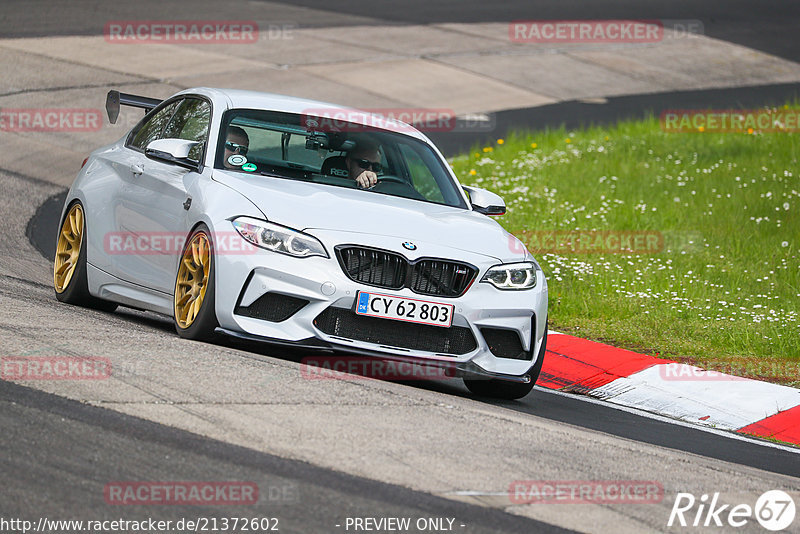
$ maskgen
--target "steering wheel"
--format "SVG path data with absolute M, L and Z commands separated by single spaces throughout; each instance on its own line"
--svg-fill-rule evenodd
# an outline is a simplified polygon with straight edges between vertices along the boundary
M 396 176 L 390 175 L 386 175 L 378 177 L 378 183 L 385 182 L 398 183 L 407 186 L 409 186 L 408 182 Z
M 378 182 L 369 189 L 373 191 L 394 194 L 403 197 L 421 200 L 425 200 L 425 197 L 417 191 L 415 187 L 406 181 L 396 176 L 390 175 L 385 175 L 378 178 Z M 393 188 L 392 184 L 396 184 L 402 186 L 399 190 L 395 185 Z

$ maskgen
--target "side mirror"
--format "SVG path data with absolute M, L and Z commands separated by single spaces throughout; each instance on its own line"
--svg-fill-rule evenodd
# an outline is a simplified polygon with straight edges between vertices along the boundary
M 153 141 L 148 144 L 145 150 L 145 154 L 148 158 L 173 164 L 198 172 L 202 170 L 201 164 L 188 158 L 189 151 L 200 142 L 180 139 L 159 139 Z
M 466 186 L 462 186 L 468 197 L 473 210 L 485 215 L 494 216 L 499 216 L 506 213 L 506 206 L 504 200 L 499 196 L 489 191 L 484 189 Z

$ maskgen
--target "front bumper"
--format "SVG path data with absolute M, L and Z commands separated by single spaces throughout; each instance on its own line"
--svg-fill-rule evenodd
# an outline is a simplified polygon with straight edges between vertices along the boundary
M 526 383 L 529 370 L 534 366 L 544 334 L 547 315 L 547 287 L 543 272 L 537 272 L 537 285 L 533 289 L 521 291 L 502 291 L 479 281 L 489 267 L 498 262 L 484 256 L 459 251 L 457 259 L 477 266 L 480 270 L 475 282 L 460 298 L 422 296 L 408 289 L 390 290 L 364 285 L 348 278 L 335 257 L 327 258 L 316 257 L 300 259 L 258 249 L 252 254 L 221 255 L 216 258 L 216 310 L 221 333 L 241 338 L 319 350 L 329 350 L 408 361 L 424 361 L 427 365 L 455 367 L 462 376 L 495 378 Z M 391 336 L 392 342 L 378 341 L 375 337 L 334 333 L 318 321 L 324 312 L 335 312 L 338 318 L 354 315 L 354 302 L 358 291 L 370 291 L 451 304 L 455 306 L 452 327 L 473 337 L 475 343 L 467 350 L 443 351 L 441 342 L 430 350 L 420 349 L 420 343 L 404 343 L 401 336 Z M 287 318 L 278 321 L 246 316 L 241 313 L 241 309 L 252 305 L 268 293 L 290 296 L 305 302 Z M 483 334 L 488 329 L 513 332 L 518 338 L 520 348 L 528 355 L 524 358 L 497 357 Z M 408 323 L 383 319 L 369 319 L 383 322 L 381 328 L 396 326 L 405 333 Z M 365 243 L 362 234 L 360 244 L 386 248 L 385 243 Z M 438 327 L 429 327 L 438 330 L 451 330 Z M 329 252 L 334 249 L 326 242 Z
M 454 377 L 472 379 L 492 379 L 525 384 L 529 383 L 531 379 L 527 373 L 521 376 L 494 373 L 487 371 L 471 362 L 460 362 L 456 363 L 404 355 L 400 356 L 388 353 L 356 348 L 343 344 L 339 345 L 314 338 L 292 342 L 284 340 L 258 336 L 242 332 L 233 331 L 221 328 L 216 328 L 215 333 L 242 340 L 266 343 L 311 351 L 334 352 L 341 352 L 401 362 L 407 362 L 432 367 L 439 367 L 447 371 L 448 377 Z

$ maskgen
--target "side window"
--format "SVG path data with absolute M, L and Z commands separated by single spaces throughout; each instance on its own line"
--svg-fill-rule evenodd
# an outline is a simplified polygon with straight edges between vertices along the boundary
M 132 139 L 128 145 L 134 148 L 137 148 L 143 151 L 150 142 L 159 138 L 162 131 L 178 105 L 178 102 L 173 102 L 159 111 L 138 127 L 134 134 Z
M 189 151 L 189 160 L 200 161 L 208 136 L 208 128 L 210 120 L 210 104 L 203 100 L 195 98 L 186 98 L 181 103 L 164 130 L 163 138 L 182 139 L 200 142 Z
M 433 174 L 427 165 L 412 147 L 400 142 L 399 147 L 406 162 L 415 188 L 428 200 L 440 203 L 444 203 L 444 198 Z

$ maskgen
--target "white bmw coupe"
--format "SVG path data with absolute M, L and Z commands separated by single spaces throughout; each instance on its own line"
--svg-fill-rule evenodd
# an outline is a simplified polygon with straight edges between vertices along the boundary
M 405 123 L 339 106 L 285 96 L 227 89 L 193 88 L 162 101 L 110 91 L 106 105 L 110 120 L 115 123 L 122 104 L 146 109 L 146 115 L 122 140 L 90 153 L 67 195 L 59 228 L 54 269 L 55 294 L 60 301 L 112 311 L 119 305 L 168 314 L 181 337 L 199 340 L 228 336 L 452 369 L 476 395 L 513 399 L 529 394 L 541 370 L 547 338 L 547 284 L 543 271 L 524 246 L 489 216 L 506 213 L 503 199 L 485 190 L 461 186 L 443 156 L 426 136 Z

